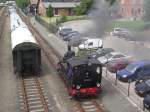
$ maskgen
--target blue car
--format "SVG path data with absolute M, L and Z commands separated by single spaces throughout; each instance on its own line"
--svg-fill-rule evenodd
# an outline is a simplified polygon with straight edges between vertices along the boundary
M 150 60 L 141 60 L 143 61 L 139 61 L 129 64 L 126 68 L 119 71 L 118 71 L 116 75 L 118 79 L 123 81 L 125 82 L 130 81 L 134 81 L 138 79 L 143 77 L 150 76 Z
M 150 95 L 146 95 L 148 96 L 144 97 L 143 103 L 144 111 L 146 107 L 147 110 L 150 110 Z

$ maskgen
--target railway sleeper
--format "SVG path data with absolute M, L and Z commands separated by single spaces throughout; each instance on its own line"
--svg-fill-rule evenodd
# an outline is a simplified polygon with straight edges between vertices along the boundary
M 29 95 L 35 94 L 38 94 L 38 91 L 31 91 L 27 93 L 27 97 Z
M 33 98 L 41 98 L 39 94 L 29 94 L 27 97 L 28 99 Z
M 42 98 L 37 97 L 39 98 L 34 97 L 36 98 L 32 97 L 27 100 L 30 101 L 40 100 Z
M 33 110 L 38 109 L 44 108 L 42 104 L 41 105 L 37 105 L 29 106 L 29 109 L 31 110 L 35 109 Z
M 97 108 L 93 105 L 88 105 L 90 106 L 83 106 L 84 109 L 86 109 Z
M 35 82 L 31 83 L 25 83 L 25 86 L 30 86 L 35 85 Z
M 32 101 L 28 102 L 28 104 L 29 106 L 40 105 L 42 104 L 42 101 L 40 100 L 36 100 L 38 101 Z
M 36 88 L 26 88 L 27 93 L 28 92 L 33 91 L 38 91 L 38 89 Z
M 44 109 L 41 109 L 37 110 L 33 110 L 29 112 L 45 112 Z

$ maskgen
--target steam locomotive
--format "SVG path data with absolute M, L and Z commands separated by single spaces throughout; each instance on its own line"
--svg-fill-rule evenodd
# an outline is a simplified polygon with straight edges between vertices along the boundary
M 96 59 L 92 59 L 85 57 L 73 57 L 64 61 L 64 60 L 59 62 L 58 65 L 59 70 L 58 68 L 59 73 L 63 78 L 66 84 L 70 95 L 74 97 L 83 96 L 96 96 L 101 92 L 101 88 L 102 70 L 102 64 L 98 61 Z

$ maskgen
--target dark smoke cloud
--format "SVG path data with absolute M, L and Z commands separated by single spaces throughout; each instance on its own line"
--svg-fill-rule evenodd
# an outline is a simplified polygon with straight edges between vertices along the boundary
M 105 2 L 102 0 L 95 0 L 93 7 L 90 11 L 89 13 L 89 17 L 92 21 L 93 22 L 93 26 L 90 27 L 86 33 L 92 36 L 99 37 L 101 37 L 105 34 L 106 28 L 108 25 L 111 19 L 109 9 L 109 4 Z

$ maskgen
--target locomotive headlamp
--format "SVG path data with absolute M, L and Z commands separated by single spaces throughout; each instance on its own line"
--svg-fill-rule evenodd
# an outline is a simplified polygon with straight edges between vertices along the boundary
M 80 85 L 78 85 L 77 84 L 76 89 L 80 89 Z
M 100 87 L 102 85 L 99 83 L 97 83 L 97 87 Z
M 78 69 L 78 67 L 75 67 L 75 69 Z
M 89 62 L 88 65 L 89 66 L 91 66 L 93 64 Z
M 99 73 L 100 75 L 100 67 L 97 67 L 96 71 L 98 75 Z
M 73 84 L 73 87 L 75 87 L 75 84 Z

